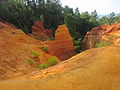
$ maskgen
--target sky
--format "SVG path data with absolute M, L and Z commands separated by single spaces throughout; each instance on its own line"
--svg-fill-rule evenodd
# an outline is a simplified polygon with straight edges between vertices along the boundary
M 62 6 L 68 5 L 69 7 L 74 8 L 74 9 L 78 7 L 80 12 L 88 11 L 91 12 L 95 10 L 97 10 L 97 13 L 100 15 L 105 15 L 111 13 L 111 12 L 120 13 L 120 0 L 60 0 L 62 4 Z

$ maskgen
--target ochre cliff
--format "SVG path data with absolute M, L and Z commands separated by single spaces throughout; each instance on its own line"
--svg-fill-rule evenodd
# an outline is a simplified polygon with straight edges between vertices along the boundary
M 68 29 L 65 25 L 59 26 L 60 27 L 56 30 L 55 39 L 55 40 L 46 41 L 44 42 L 33 38 L 25 34 L 22 30 L 18 29 L 13 25 L 6 22 L 7 23 L 0 22 L 0 58 L 1 56 L 0 63 L 0 80 L 12 77 L 16 77 L 17 76 L 26 74 L 31 72 L 34 70 L 38 70 L 37 67 L 38 65 L 46 62 L 49 58 L 53 56 L 57 56 L 60 60 L 65 60 L 69 58 L 74 55 L 74 45 L 71 37 L 68 31 Z M 34 66 L 31 66 L 28 61 L 28 59 L 34 59 L 33 52 L 37 52 L 40 53 L 40 57 L 39 55 L 37 60 L 34 61 L 36 62 Z M 45 50 L 39 49 L 42 47 L 46 47 L 48 48 L 48 52 L 43 51 Z
M 83 45 L 82 44 L 83 47 L 81 48 L 86 49 L 87 49 L 95 47 L 97 43 L 102 42 L 107 42 L 115 45 L 119 45 L 120 43 L 120 23 L 118 23 L 111 25 L 106 24 L 93 28 L 89 33 L 88 31 L 82 43 Z
M 13 77 L 25 74 L 34 71 L 32 70 L 37 70 L 37 66 L 36 65 L 43 63 L 47 61 L 51 56 L 52 58 L 52 55 L 48 54 L 42 50 L 40 49 L 41 45 L 42 42 L 38 40 L 32 38 L 27 35 L 19 29 L 13 28 L 13 26 L 6 24 L 2 22 L 0 22 L 0 80 L 11 77 Z M 35 61 L 36 64 L 35 66 L 31 66 L 29 62 L 28 63 L 28 59 L 32 58 L 34 57 L 32 53 L 35 52 L 37 52 L 41 55 L 37 57 L 37 61 Z
M 38 21 L 36 21 L 32 27 L 32 34 L 30 34 L 30 36 L 36 39 L 43 40 L 47 40 L 47 41 L 43 41 L 42 44 L 43 48 L 44 47 L 50 48 L 49 49 L 48 53 L 52 55 L 56 56 L 61 60 L 65 60 L 69 58 L 75 54 L 73 41 L 69 33 L 68 29 L 65 25 L 61 25 L 57 27 L 59 28 L 55 31 L 55 40 L 49 40 L 49 42 L 47 39 L 53 38 L 52 35 L 52 30 L 45 30 L 42 23 Z
M 68 28 L 64 25 L 60 25 L 62 26 L 59 26 L 55 33 L 55 40 L 51 41 L 47 41 L 46 43 L 49 47 L 49 52 L 50 54 L 58 57 L 59 58 L 61 59 L 59 60 L 65 60 L 69 58 L 75 54 L 74 48 L 74 44 L 72 39 L 69 33 Z

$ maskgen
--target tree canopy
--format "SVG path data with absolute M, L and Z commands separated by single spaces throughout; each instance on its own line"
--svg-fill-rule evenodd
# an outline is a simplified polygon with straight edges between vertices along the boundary
M 66 24 L 69 29 L 69 31 L 74 41 L 77 40 L 81 41 L 79 40 L 85 36 L 85 34 L 89 31 L 94 27 L 104 24 L 111 24 L 115 23 L 120 22 L 120 14 L 116 14 L 113 12 L 106 16 L 104 16 L 100 18 L 96 10 L 90 13 L 86 11 L 81 13 L 78 11 L 80 11 L 77 7 L 74 11 L 74 9 L 69 7 L 69 6 L 62 7 L 60 0 L 6 0 L 6 2 L 2 0 L 1 2 L 0 0 L 0 19 L 2 19 L 9 22 L 13 24 L 24 31 L 26 33 L 32 33 L 31 28 L 33 24 L 36 20 L 39 21 L 43 22 L 45 28 L 55 30 L 58 26 L 59 25 Z
M 75 37 L 77 34 L 78 36 L 80 35 L 84 36 L 88 30 L 89 31 L 94 27 L 103 24 L 112 24 L 118 22 L 120 22 L 120 14 L 115 14 L 114 12 L 110 13 L 110 15 L 99 18 L 99 16 L 96 11 L 96 10 L 90 13 L 86 11 L 87 12 L 84 12 L 80 13 L 78 8 L 77 8 L 74 10 L 68 6 L 62 7 L 60 0 L 5 0 L 8 2 L 0 2 L 0 18 L 9 22 L 10 22 L 15 25 L 19 28 L 23 30 L 26 33 L 31 33 L 31 26 L 33 25 L 34 21 L 38 20 L 43 22 L 45 28 L 51 29 L 55 29 L 59 26 L 57 25 L 65 24 L 67 25 L 71 34 L 71 36 Z

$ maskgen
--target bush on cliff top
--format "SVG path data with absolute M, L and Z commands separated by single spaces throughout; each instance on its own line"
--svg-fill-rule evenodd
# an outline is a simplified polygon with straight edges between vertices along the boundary
M 110 46 L 111 44 L 112 43 L 104 42 L 99 42 L 101 43 L 96 43 L 96 48 L 104 46 Z

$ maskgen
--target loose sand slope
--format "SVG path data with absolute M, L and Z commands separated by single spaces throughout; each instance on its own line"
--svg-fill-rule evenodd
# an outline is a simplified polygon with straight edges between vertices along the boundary
M 46 69 L 47 71 L 48 69 L 48 77 L 46 72 L 46 77 L 42 78 L 39 78 L 40 72 L 37 80 L 30 79 L 26 80 L 16 80 L 0 82 L 0 90 L 120 90 L 120 47 L 110 46 L 112 47 L 104 47 L 92 49 L 86 51 L 73 57 L 72 58 L 53 67 Z M 54 73 L 53 75 L 49 75 L 49 73 Z

